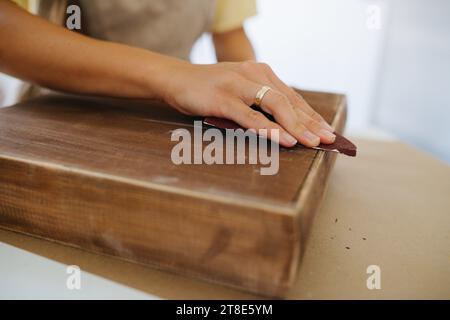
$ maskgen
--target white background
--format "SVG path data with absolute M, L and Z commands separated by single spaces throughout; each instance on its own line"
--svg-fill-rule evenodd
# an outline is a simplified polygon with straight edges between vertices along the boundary
M 291 85 L 299 88 L 337 92 L 347 94 L 349 103 L 349 117 L 347 125 L 349 134 L 364 134 L 376 128 L 389 133 L 450 163 L 450 1 L 445 0 L 258 0 L 258 15 L 247 22 L 247 31 L 255 46 L 259 60 L 269 63 L 282 79 Z M 213 50 L 206 35 L 198 43 L 192 54 L 193 61 L 199 63 L 213 62 Z M 368 10 L 371 6 L 379 6 L 381 14 L 381 26 L 380 30 L 367 28 L 371 17 Z
M 269 63 L 283 80 L 293 86 L 305 89 L 329 91 L 347 94 L 349 103 L 348 133 L 354 135 L 377 131 L 387 132 L 450 163 L 450 0 L 258 0 L 258 15 L 248 21 L 246 27 L 256 49 L 259 60 Z M 206 35 L 199 40 L 191 55 L 194 63 L 211 63 L 215 61 L 210 39 Z M 14 82 L 0 77 L 0 85 L 8 84 L 2 100 L 0 91 L 0 105 L 11 104 L 14 99 Z M 380 8 L 381 29 L 367 28 L 370 21 L 368 8 L 375 5 Z

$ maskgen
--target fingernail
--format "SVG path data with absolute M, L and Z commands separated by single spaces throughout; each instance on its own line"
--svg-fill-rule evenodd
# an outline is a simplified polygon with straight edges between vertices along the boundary
M 322 127 L 327 130 L 331 132 L 334 132 L 334 130 L 327 122 L 323 121 L 322 120 L 321 125 Z
M 334 134 L 327 130 L 323 129 L 322 128 L 319 132 L 321 136 L 323 136 L 330 140 L 334 142 L 336 137 L 335 134 Z
M 302 136 L 312 144 L 314 145 L 318 145 L 320 142 L 320 138 L 311 132 L 307 130 L 302 133 Z
M 295 145 L 296 143 L 297 145 L 297 140 L 292 136 L 289 134 L 285 132 L 283 132 L 282 135 L 283 142 L 291 146 Z

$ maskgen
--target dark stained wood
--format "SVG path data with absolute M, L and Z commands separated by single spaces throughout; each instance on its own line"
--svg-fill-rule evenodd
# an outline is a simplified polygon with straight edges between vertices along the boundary
M 54 95 L 42 97 L 0 110 L 0 227 L 44 238 L 80 248 L 235 287 L 268 296 L 283 296 L 294 280 L 300 257 L 315 210 L 320 203 L 336 154 L 301 148 L 280 151 L 280 172 L 273 176 L 260 176 L 259 165 L 173 165 L 170 155 L 175 142 L 169 141 L 172 130 L 183 127 L 193 131 L 193 118 L 181 115 L 161 103 L 114 99 L 86 98 Z M 341 132 L 345 122 L 345 96 L 323 93 L 303 92 L 305 99 Z

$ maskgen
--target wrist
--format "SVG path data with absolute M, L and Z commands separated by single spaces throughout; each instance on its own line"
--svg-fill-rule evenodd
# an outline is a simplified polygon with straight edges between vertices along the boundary
M 175 102 L 176 96 L 179 92 L 180 88 L 179 82 L 180 75 L 183 71 L 192 66 L 192 64 L 186 61 L 170 57 L 152 53 L 154 62 L 146 64 L 149 66 L 144 71 L 143 77 L 145 82 L 146 92 L 151 96 L 147 96 L 147 98 L 153 98 L 164 102 L 174 107 L 175 107 Z

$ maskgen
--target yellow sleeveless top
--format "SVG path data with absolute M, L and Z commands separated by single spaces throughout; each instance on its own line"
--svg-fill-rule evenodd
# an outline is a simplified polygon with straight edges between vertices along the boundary
M 144 48 L 183 59 L 188 60 L 191 49 L 196 39 L 204 32 L 210 31 L 219 33 L 229 31 L 241 26 L 245 19 L 256 13 L 256 0 L 147 0 L 78 0 L 82 10 L 86 10 L 83 15 L 87 30 L 86 34 L 95 38 L 122 43 Z M 72 0 L 12 0 L 17 4 L 35 14 L 39 14 L 53 23 L 62 24 L 66 6 Z M 21 99 L 39 95 L 41 90 L 38 86 L 26 84 L 21 91 Z M 192 4 L 188 8 L 179 7 L 188 3 Z M 90 30 L 89 25 L 90 20 L 94 22 Z M 190 29 L 183 29 L 185 25 L 190 25 Z M 84 4 L 88 9 L 83 9 Z
M 256 0 L 218 0 L 216 7 L 215 17 L 211 28 L 211 32 L 226 32 L 239 27 L 243 24 L 244 20 L 256 14 Z M 34 13 L 36 12 L 39 4 L 39 0 L 11 0 L 23 8 Z

